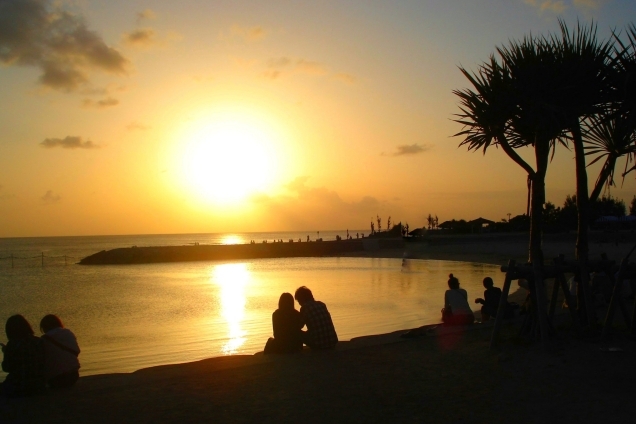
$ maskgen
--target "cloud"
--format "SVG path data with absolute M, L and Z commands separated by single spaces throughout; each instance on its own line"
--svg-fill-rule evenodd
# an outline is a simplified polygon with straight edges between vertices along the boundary
M 95 101 L 88 99 L 84 99 L 82 102 L 82 106 L 85 108 L 91 108 L 93 107 L 98 109 L 102 109 L 110 107 L 116 106 L 120 103 L 117 99 L 110 97 Z
M 120 52 L 106 44 L 100 35 L 88 28 L 82 15 L 70 12 L 54 0 L 1 0 L 0 5 L 0 63 L 10 66 L 25 66 L 38 68 L 41 72 L 39 81 L 43 86 L 60 91 L 74 91 L 89 81 L 92 72 L 97 71 L 118 75 L 124 75 L 129 62 Z
M 153 10 L 149 9 L 146 9 L 142 11 L 137 13 L 136 18 L 138 24 L 145 20 L 152 20 L 156 19 L 156 14 Z
M 396 147 L 396 151 L 392 153 L 388 154 L 384 153 L 380 154 L 383 156 L 401 156 L 414 155 L 422 153 L 430 150 L 430 146 L 422 145 L 416 143 L 411 145 L 400 145 Z
M 266 63 L 267 68 L 262 74 L 265 78 L 272 79 L 276 79 L 280 77 L 285 73 L 297 73 L 318 76 L 323 76 L 329 73 L 324 65 L 318 62 L 306 60 L 302 58 L 294 59 L 287 57 L 279 57 L 277 58 L 270 58 Z
M 89 140 L 83 141 L 82 137 L 76 136 L 68 136 L 62 139 L 60 138 L 48 138 L 43 141 L 39 143 L 41 147 L 49 149 L 59 147 L 66 149 L 97 149 L 101 147 L 95 144 Z
M 557 1 L 547 0 L 524 0 L 525 3 L 534 7 L 538 8 L 541 12 L 548 11 L 558 14 L 562 13 L 568 8 L 562 0 Z
M 143 131 L 150 129 L 150 126 L 145 125 L 136 121 L 135 121 L 133 122 L 132 122 L 126 126 L 126 129 L 130 131 L 140 130 Z
M 237 25 L 233 25 L 230 29 L 230 35 L 235 38 L 240 38 L 248 42 L 253 42 L 262 39 L 267 36 L 268 32 L 267 30 L 260 26 L 246 27 L 241 26 Z
M 305 59 L 299 59 L 296 64 L 295 70 L 303 73 L 315 75 L 324 75 L 328 72 L 323 65 L 317 62 L 304 60 Z
M 136 29 L 128 33 L 124 33 L 122 37 L 124 44 L 134 47 L 142 48 L 146 48 L 156 44 L 157 43 L 156 34 L 154 30 L 150 28 L 143 28 L 139 29 Z
M 348 84 L 354 84 L 357 82 L 357 78 L 353 75 L 346 73 L 337 73 L 332 76 L 336 79 Z
M 46 205 L 50 205 L 58 203 L 61 199 L 62 198 L 58 195 L 53 193 L 52 190 L 47 190 L 47 192 L 39 199 Z
M 324 187 L 308 187 L 309 176 L 300 176 L 286 185 L 287 194 L 276 196 L 262 195 L 251 197 L 255 207 L 263 212 L 268 220 L 276 220 L 272 225 L 288 228 L 314 228 L 327 222 L 331 228 L 366 227 L 368 222 L 368 217 L 388 213 L 395 217 L 404 212 L 394 204 L 383 202 L 372 196 L 364 196 L 356 201 L 343 200 L 337 192 Z

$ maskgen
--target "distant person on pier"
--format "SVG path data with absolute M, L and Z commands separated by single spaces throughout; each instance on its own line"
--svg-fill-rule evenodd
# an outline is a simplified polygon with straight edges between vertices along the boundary
M 21 315 L 13 315 L 7 320 L 5 328 L 6 334 L 8 340 L 7 344 L 0 343 L 4 355 L 2 363 L 2 370 L 9 374 L 0 385 L 0 395 L 8 397 L 18 397 L 39 394 L 45 391 L 44 359 L 45 355 L 41 339 L 36 337 L 28 321 Z
M 475 299 L 475 303 L 482 304 L 481 310 L 482 322 L 488 321 L 492 317 L 496 317 L 502 292 L 499 288 L 495 287 L 491 277 L 485 277 L 483 280 L 483 285 L 486 290 L 484 292 L 484 298 L 479 298 Z
M 45 374 L 49 387 L 56 389 L 70 387 L 76 383 L 79 377 L 79 372 L 80 364 L 78 358 L 80 351 L 76 338 L 72 331 L 64 327 L 60 318 L 55 315 L 49 314 L 42 318 L 40 324 L 40 328 L 43 334 L 42 338 L 45 351 Z
M 312 349 L 322 350 L 323 349 L 333 349 L 338 342 L 338 338 L 330 315 L 325 304 L 315 300 L 310 289 L 304 286 L 297 288 L 295 294 L 295 298 L 301 306 L 300 312 L 302 320 L 302 324 L 307 326 L 307 331 L 301 331 L 301 338 L 303 343 Z
M 294 308 L 294 297 L 289 293 L 282 293 L 279 299 L 278 308 L 273 314 L 272 319 L 273 331 L 274 337 L 268 339 L 264 351 L 265 354 L 278 353 L 292 353 L 302 350 L 301 331 L 303 325 L 300 312 Z
M 449 276 L 448 284 L 449 290 L 445 291 L 444 306 L 442 310 L 442 320 L 445 325 L 469 325 L 474 323 L 474 315 L 468 303 L 468 298 L 466 290 L 460 288 L 459 280 L 451 274 Z

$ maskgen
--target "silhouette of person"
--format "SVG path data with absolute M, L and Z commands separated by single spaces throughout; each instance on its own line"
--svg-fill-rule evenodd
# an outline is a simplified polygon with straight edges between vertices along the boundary
M 442 320 L 445 325 L 468 325 L 474 323 L 474 315 L 468 303 L 468 298 L 466 290 L 460 288 L 459 280 L 450 273 L 448 282 L 449 290 L 445 291 L 444 307 L 442 310 Z
M 486 276 L 483 280 L 483 285 L 486 290 L 484 292 L 484 298 L 479 298 L 475 299 L 475 303 L 482 304 L 481 310 L 482 318 L 482 322 L 488 321 L 492 317 L 496 317 L 502 292 L 499 288 L 495 287 L 492 278 Z
M 303 343 L 313 349 L 321 350 L 322 349 L 333 349 L 338 342 L 338 338 L 330 315 L 325 304 L 315 300 L 310 289 L 304 286 L 300 286 L 295 293 L 295 298 L 301 306 L 300 312 L 302 321 L 302 326 L 307 325 L 307 331 L 301 331 L 301 338 Z
M 31 395 L 42 393 L 45 389 L 44 362 L 44 350 L 41 339 L 36 337 L 28 321 L 21 315 L 12 315 L 6 322 L 5 330 L 8 341 L 6 345 L 0 343 L 4 357 L 2 363 L 2 370 L 8 373 L 3 383 L 0 384 L 0 394 L 9 397 L 15 397 Z
M 72 331 L 64 327 L 60 318 L 55 315 L 49 314 L 42 318 L 40 324 L 40 328 L 43 333 L 42 339 L 45 352 L 45 374 L 48 384 L 51 388 L 65 388 L 73 385 L 78 381 L 80 364 L 78 358 L 80 351 L 76 338 Z
M 272 321 L 274 338 L 269 338 L 264 349 L 264 354 L 279 353 L 292 353 L 302 350 L 301 329 L 303 326 L 300 312 L 294 308 L 294 297 L 289 293 L 282 293 L 279 299 L 278 308 L 272 315 Z

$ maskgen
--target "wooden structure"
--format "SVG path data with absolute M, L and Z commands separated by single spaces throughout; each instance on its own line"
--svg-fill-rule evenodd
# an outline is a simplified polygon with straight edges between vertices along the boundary
M 577 282 L 577 294 L 571 293 L 565 279 L 565 273 L 579 275 L 584 270 L 596 273 L 604 273 L 612 284 L 612 294 L 603 323 L 600 339 L 605 341 L 610 333 L 617 306 L 627 328 L 636 336 L 636 298 L 631 313 L 621 293 L 623 282 L 628 279 L 636 283 L 636 264 L 629 264 L 629 258 L 636 248 L 636 245 L 621 262 L 619 266 L 606 258 L 590 262 L 583 267 L 576 261 L 566 261 L 563 256 L 554 259 L 552 264 L 540 266 L 539 273 L 532 264 L 519 265 L 512 259 L 507 265 L 501 267 L 501 271 L 506 273 L 498 310 L 504 312 L 512 281 L 522 279 L 527 280 L 530 293 L 531 310 L 527 311 L 527 316 L 521 331 L 527 331 L 533 339 L 540 337 L 547 349 L 550 335 L 554 330 L 552 326 L 559 290 L 561 290 L 570 314 L 574 330 L 579 333 L 584 327 L 594 333 L 597 329 L 596 307 L 591 297 L 585 297 L 580 277 Z M 500 312 L 496 317 L 491 339 L 491 348 L 495 348 L 504 318 Z M 554 279 L 549 305 L 545 302 L 547 295 L 543 285 L 546 279 Z M 541 281 L 536 281 L 537 274 L 541 276 Z

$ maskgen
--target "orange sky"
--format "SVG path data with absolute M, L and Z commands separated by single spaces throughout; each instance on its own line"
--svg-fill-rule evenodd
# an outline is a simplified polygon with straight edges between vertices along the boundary
M 452 90 L 468 86 L 457 65 L 474 68 L 494 51 L 496 46 L 529 33 L 556 32 L 558 15 L 570 22 L 595 20 L 603 37 L 636 13 L 632 1 L 515 1 L 393 2 L 266 2 L 155 1 L 63 2 L 21 0 L 24 9 L 10 9 L 13 0 L 0 3 L 0 100 L 4 106 L 0 124 L 0 237 L 28 236 L 298 230 L 365 228 L 376 214 L 409 223 L 412 228 L 424 225 L 427 214 L 437 214 L 440 220 L 483 217 L 497 220 L 526 211 L 525 173 L 496 148 L 485 155 L 467 152 L 452 135 L 461 129 L 452 119 L 458 108 Z M 560 148 L 548 172 L 548 200 L 558 204 L 575 191 L 573 152 Z M 636 191 L 633 175 L 611 193 L 629 202 Z M 49 26 L 52 21 L 73 37 L 62 47 Z M 589 179 L 593 184 L 599 169 L 591 167 Z M 17 23 L 10 33 L 7 22 Z

